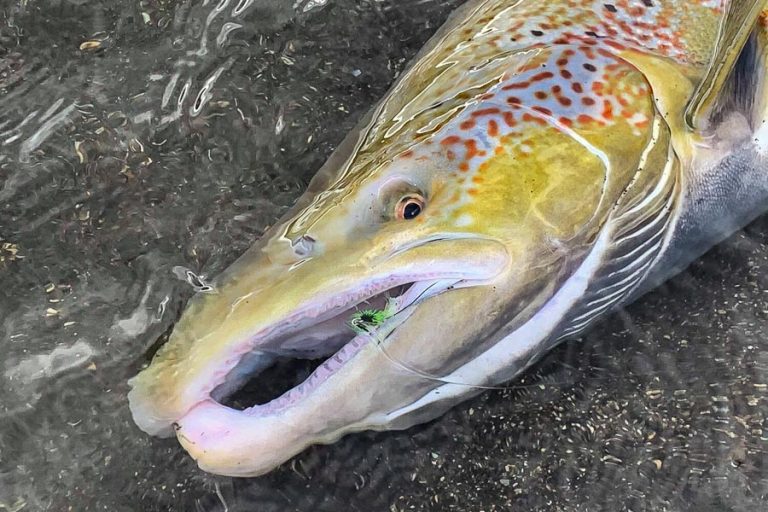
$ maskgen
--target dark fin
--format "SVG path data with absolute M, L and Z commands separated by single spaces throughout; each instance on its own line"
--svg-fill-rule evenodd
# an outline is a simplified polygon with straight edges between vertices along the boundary
M 713 114 L 718 111 L 718 103 L 723 95 L 724 89 L 729 78 L 736 65 L 765 5 L 765 0 L 732 0 L 729 4 L 727 12 L 721 24 L 716 46 L 705 75 L 699 84 L 686 109 L 685 118 L 689 127 L 696 130 L 704 130 L 708 128 Z

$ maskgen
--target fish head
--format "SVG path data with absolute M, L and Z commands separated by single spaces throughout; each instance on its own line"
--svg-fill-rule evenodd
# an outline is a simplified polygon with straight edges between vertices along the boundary
M 476 142 L 449 136 L 428 138 L 382 163 L 355 156 L 342 171 L 218 278 L 210 291 L 196 295 L 151 365 L 132 380 L 129 401 L 135 421 L 146 432 L 157 435 L 174 434 L 205 470 L 217 473 L 246 476 L 264 473 L 314 443 L 327 443 L 355 430 L 402 428 L 438 415 L 457 400 L 430 400 L 421 407 L 418 403 L 445 384 L 445 378 L 496 342 L 500 332 L 525 323 L 553 292 L 593 232 L 589 230 L 603 186 L 604 165 L 593 154 L 563 136 L 559 151 L 543 151 L 521 162 L 513 151 L 478 149 Z M 233 392 L 279 358 L 327 359 L 302 383 L 269 402 L 240 410 L 222 405 Z M 354 331 L 348 323 L 357 310 L 368 308 L 383 312 L 383 322 Z M 494 375 L 473 375 L 458 383 L 461 396 L 473 393 L 493 380 Z M 579 160 L 596 171 L 575 183 L 560 168 Z M 468 155 L 479 158 L 477 166 L 467 167 Z M 520 365 L 526 364 L 531 354 L 520 354 Z

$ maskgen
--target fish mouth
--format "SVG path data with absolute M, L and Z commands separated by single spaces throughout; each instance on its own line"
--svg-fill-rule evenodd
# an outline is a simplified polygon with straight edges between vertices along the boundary
M 389 412 L 412 402 L 437 385 L 401 362 L 403 356 L 387 351 L 393 343 L 408 350 L 422 350 L 423 338 L 441 336 L 420 320 L 426 315 L 439 314 L 441 309 L 424 308 L 439 296 L 453 296 L 457 289 L 488 285 L 509 274 L 510 258 L 505 246 L 496 239 L 468 236 L 433 239 L 366 260 L 356 253 L 343 264 L 329 255 L 286 269 L 263 258 L 251 258 L 246 265 L 234 265 L 216 283 L 212 292 L 194 297 L 165 345 L 158 351 L 151 365 L 130 380 L 129 404 L 135 423 L 149 435 L 174 436 L 205 471 L 234 476 L 254 476 L 270 470 L 312 444 L 329 443 L 350 432 L 372 428 L 387 428 Z M 429 353 L 440 350 L 441 338 L 426 348 Z M 361 313 L 365 309 L 378 320 L 369 322 Z M 402 345 L 402 340 L 412 338 L 415 342 Z
M 338 295 L 310 309 L 297 312 L 285 320 L 267 336 L 253 338 L 249 344 L 255 347 L 241 355 L 236 365 L 225 374 L 220 382 L 213 382 L 207 399 L 252 418 L 278 414 L 310 395 L 350 361 L 366 346 L 384 344 L 387 337 L 403 324 L 418 305 L 432 297 L 453 289 L 478 285 L 479 281 L 451 273 L 443 276 L 425 275 L 416 280 L 407 278 L 397 280 L 387 279 L 379 283 L 370 283 L 362 289 Z M 378 324 L 360 317 L 367 311 L 383 313 L 387 318 Z M 296 376 L 305 378 L 288 389 L 283 388 L 288 383 L 296 383 Z M 183 416 L 173 425 L 177 431 L 183 422 Z M 358 322 L 351 321 L 357 315 Z
M 238 410 L 243 414 L 253 417 L 277 414 L 308 396 L 346 364 L 363 348 L 372 344 L 382 345 L 388 336 L 402 325 L 413 310 L 422 302 L 441 293 L 460 287 L 471 286 L 473 281 L 453 276 L 439 278 L 425 277 L 421 280 L 410 280 L 399 283 L 375 283 L 362 291 L 352 291 L 330 299 L 328 304 L 319 304 L 315 311 L 304 311 L 293 315 L 268 337 L 255 341 L 256 347 L 244 354 L 238 362 L 211 391 L 210 399 L 223 406 Z M 386 318 L 379 322 L 365 318 L 375 312 Z

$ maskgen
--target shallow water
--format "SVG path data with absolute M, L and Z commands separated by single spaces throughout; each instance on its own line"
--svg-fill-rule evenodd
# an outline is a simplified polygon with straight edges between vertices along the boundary
M 761 510 L 768 498 L 768 357 L 765 338 L 768 331 L 768 220 L 764 217 L 705 256 L 684 273 L 576 341 L 558 348 L 510 389 L 488 392 L 432 423 L 403 432 L 358 434 L 327 447 L 313 447 L 266 477 L 238 480 L 202 474 L 175 441 L 151 439 L 134 427 L 126 404 L 127 381 L 146 361 L 146 353 L 173 324 L 194 288 L 185 278 L 187 269 L 205 278 L 217 274 L 249 246 L 289 206 L 335 146 L 379 97 L 460 0 L 340 0 L 180 2 L 169 1 L 94 2 L 17 0 L 0 7 L 0 463 L 0 510 L 257 510 L 261 511 L 376 510 Z

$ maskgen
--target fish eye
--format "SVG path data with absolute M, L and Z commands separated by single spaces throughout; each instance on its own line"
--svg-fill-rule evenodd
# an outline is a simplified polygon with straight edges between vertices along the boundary
M 396 217 L 401 220 L 409 220 L 413 219 L 422 213 L 425 205 L 425 202 L 424 198 L 418 195 L 410 195 L 401 199 L 397 206 Z

